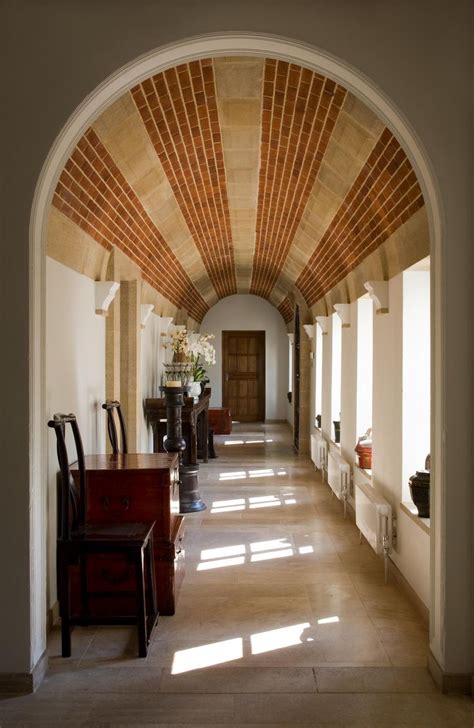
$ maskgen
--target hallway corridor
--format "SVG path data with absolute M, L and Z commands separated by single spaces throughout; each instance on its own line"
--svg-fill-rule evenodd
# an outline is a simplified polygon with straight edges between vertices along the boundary
M 343 519 L 342 506 L 320 481 L 309 460 L 292 454 L 290 432 L 285 425 L 234 426 L 234 434 L 215 438 L 219 458 L 201 466 L 201 494 L 209 509 L 187 517 L 186 575 L 175 616 L 160 618 L 147 659 L 137 659 L 134 628 L 77 628 L 73 634 L 73 658 L 64 661 L 59 655 L 59 635 L 56 629 L 50 639 L 50 671 L 36 695 L 3 699 L 0 703 L 0 726 L 96 727 L 133 726 L 279 726 L 386 728 L 471 727 L 474 722 L 471 699 L 439 695 L 425 669 L 429 634 L 412 606 L 393 584 L 384 585 L 382 564 L 367 544 L 360 544 L 356 525 Z

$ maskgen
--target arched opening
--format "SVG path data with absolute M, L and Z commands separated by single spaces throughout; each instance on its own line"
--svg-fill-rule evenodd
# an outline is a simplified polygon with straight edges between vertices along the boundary
M 44 412 L 42 403 L 44 395 L 44 321 L 41 316 L 44 309 L 44 267 L 43 254 L 47 214 L 57 180 L 67 158 L 81 134 L 98 114 L 125 90 L 152 74 L 182 62 L 211 55 L 247 54 L 278 57 L 318 71 L 340 82 L 350 89 L 378 114 L 401 142 L 416 172 L 426 203 L 431 236 L 434 290 L 432 325 L 432 391 L 433 413 L 432 454 L 436 499 L 443 493 L 441 423 L 442 419 L 443 387 L 441 310 L 443 297 L 441 273 L 441 213 L 434 179 L 421 145 L 406 122 L 380 91 L 354 71 L 333 58 L 311 48 L 289 41 L 262 36 L 225 35 L 204 37 L 153 52 L 129 65 L 103 84 L 81 107 L 63 130 L 46 161 L 36 193 L 31 222 L 31 251 L 34 262 L 34 299 L 32 303 L 32 377 L 38 386 L 33 391 L 31 407 L 34 432 L 43 432 Z M 41 446 L 36 445 L 34 469 L 40 479 L 44 472 L 44 438 Z M 432 631 L 434 652 L 440 639 L 436 601 L 432 599 Z M 43 581 L 44 568 L 40 551 L 35 558 L 34 579 L 37 584 Z M 42 513 L 41 498 L 35 498 L 38 510 L 35 528 L 41 529 Z M 437 499 L 435 509 L 441 504 Z M 43 619 L 38 613 L 38 623 Z M 432 570 L 438 567 L 432 563 Z

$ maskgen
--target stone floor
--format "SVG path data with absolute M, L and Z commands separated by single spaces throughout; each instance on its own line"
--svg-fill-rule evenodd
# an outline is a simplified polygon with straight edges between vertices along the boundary
M 426 670 L 427 632 L 412 606 L 393 584 L 384 584 L 382 564 L 366 543 L 361 545 L 355 524 L 343 519 L 341 505 L 321 483 L 309 460 L 292 454 L 289 430 L 282 425 L 239 426 L 231 436 L 216 438 L 219 458 L 201 467 L 201 493 L 209 509 L 187 517 L 187 571 L 175 617 L 161 617 L 147 659 L 138 659 L 133 628 L 83 628 L 73 632 L 73 656 L 65 661 L 59 655 L 59 634 L 55 630 L 49 640 L 50 670 L 37 694 L 0 700 L 0 727 L 27 726 L 102 728 L 133 726 L 215 726 L 343 728 L 453 728 L 474 726 L 473 702 L 466 698 L 438 694 Z

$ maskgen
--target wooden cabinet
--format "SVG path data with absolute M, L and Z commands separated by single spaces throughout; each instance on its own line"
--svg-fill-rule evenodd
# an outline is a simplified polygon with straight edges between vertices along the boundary
M 161 614 L 171 615 L 175 612 L 177 596 L 184 574 L 184 517 L 179 515 L 178 468 L 177 454 L 160 454 L 89 455 L 85 457 L 87 476 L 87 508 L 86 519 L 88 523 L 155 522 L 153 537 L 158 607 Z M 107 555 L 90 556 L 87 566 L 88 590 L 98 593 L 89 600 L 90 613 L 102 616 L 111 613 L 125 615 L 133 613 L 134 603 L 126 593 L 133 588 L 134 570 L 124 557 Z M 116 598 L 102 598 L 100 592 L 114 593 Z M 78 587 L 73 585 L 72 601 Z M 77 471 L 73 466 L 72 470 L 75 478 Z

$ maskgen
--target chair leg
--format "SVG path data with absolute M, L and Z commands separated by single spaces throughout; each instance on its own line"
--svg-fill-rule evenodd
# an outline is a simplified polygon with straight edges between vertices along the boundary
M 86 618 L 88 617 L 89 613 L 88 586 L 87 575 L 87 554 L 83 553 L 80 557 L 79 565 L 80 571 L 80 578 L 81 600 L 81 606 L 82 616 Z
M 154 561 L 153 540 L 151 536 L 146 548 L 146 555 L 148 571 L 148 577 L 149 591 L 151 599 L 151 610 L 150 610 L 152 621 L 150 624 L 149 630 L 147 631 L 148 641 L 155 622 L 158 615 L 157 602 L 156 585 Z
M 70 595 L 69 572 L 69 564 L 67 559 L 63 554 L 59 554 L 57 567 L 58 573 L 58 595 L 60 611 L 61 625 L 61 639 L 62 657 L 71 657 L 71 637 L 70 614 Z
M 139 657 L 147 657 L 147 633 L 146 614 L 145 591 L 144 555 L 144 549 L 141 547 L 136 556 L 136 580 L 137 602 L 137 623 L 138 637 Z

